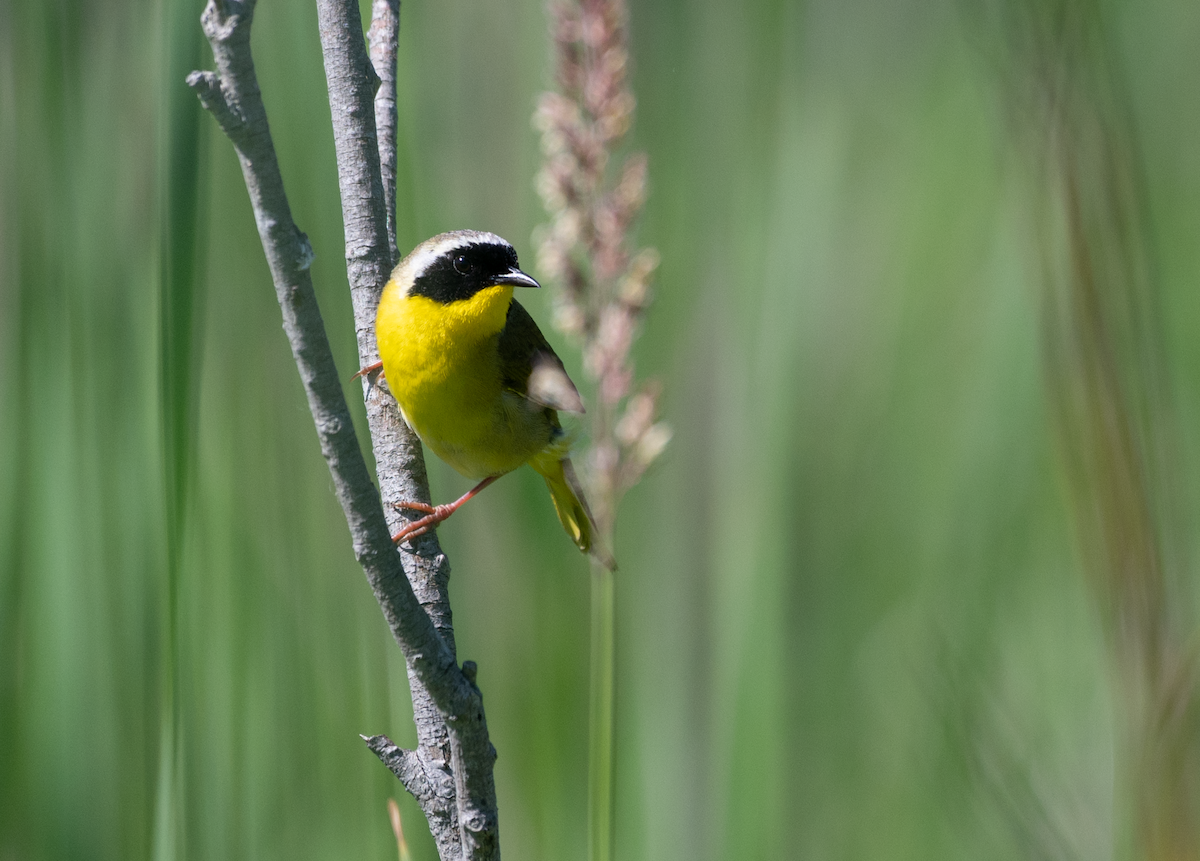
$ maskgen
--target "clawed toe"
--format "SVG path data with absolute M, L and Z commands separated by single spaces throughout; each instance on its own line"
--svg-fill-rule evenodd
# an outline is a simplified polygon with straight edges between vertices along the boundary
M 428 512 L 427 515 L 405 526 L 392 539 L 396 544 L 422 536 L 432 528 L 444 521 L 454 512 L 455 508 L 449 505 L 432 506 L 422 503 L 401 503 L 398 507 L 410 508 L 420 511 Z
M 426 514 L 435 514 L 435 507 L 427 503 L 416 501 L 401 501 L 394 504 L 394 508 L 419 511 Z
M 445 520 L 467 501 L 497 479 L 499 476 L 491 476 L 481 481 L 478 485 L 453 503 L 434 506 L 427 503 L 415 501 L 403 501 L 395 503 L 394 507 L 401 509 L 415 510 L 426 514 L 426 516 L 410 523 L 393 536 L 393 542 L 398 544 L 405 540 L 418 537 Z

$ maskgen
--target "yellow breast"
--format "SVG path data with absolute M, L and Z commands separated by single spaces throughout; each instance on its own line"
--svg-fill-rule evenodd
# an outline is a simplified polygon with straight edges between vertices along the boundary
M 399 404 L 406 421 L 433 452 L 467 477 L 476 479 L 502 474 L 518 467 L 547 445 L 545 419 L 529 408 L 527 401 L 503 389 L 497 345 L 512 297 L 512 286 L 495 286 L 480 291 L 472 298 L 447 304 L 419 295 L 410 297 L 390 282 L 381 298 L 376 323 L 376 333 L 387 384 Z

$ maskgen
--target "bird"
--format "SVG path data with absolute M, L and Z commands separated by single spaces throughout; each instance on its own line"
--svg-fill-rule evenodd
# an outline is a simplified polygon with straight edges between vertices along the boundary
M 527 463 L 544 478 L 560 523 L 577 547 L 611 569 L 616 567 L 611 555 L 598 544 L 595 523 L 569 457 L 570 438 L 560 423 L 558 411 L 583 415 L 585 409 L 580 394 L 532 317 L 513 296 L 515 288 L 540 288 L 539 282 L 519 268 L 515 247 L 498 235 L 483 231 L 461 230 L 439 234 L 419 244 L 395 267 L 380 297 L 374 328 L 381 362 L 362 369 L 359 374 L 380 371 L 407 424 L 434 454 L 478 485 L 452 503 L 435 506 L 419 502 L 403 502 L 399 506 L 425 513 L 394 536 L 397 544 L 420 535 L 440 523 L 498 478 Z

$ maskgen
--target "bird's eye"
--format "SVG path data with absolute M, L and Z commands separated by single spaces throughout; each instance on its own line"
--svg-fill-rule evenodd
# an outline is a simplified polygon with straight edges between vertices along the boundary
M 474 267 L 469 259 L 464 255 L 458 255 L 453 262 L 454 269 L 461 275 L 467 275 L 471 273 Z

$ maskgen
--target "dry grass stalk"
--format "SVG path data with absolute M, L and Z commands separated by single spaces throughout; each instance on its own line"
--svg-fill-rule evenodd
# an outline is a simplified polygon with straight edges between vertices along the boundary
M 584 460 L 596 519 L 604 540 L 610 540 L 618 502 L 663 450 L 672 435 L 666 423 L 655 421 L 660 390 L 654 382 L 636 385 L 631 351 L 651 295 L 650 284 L 660 258 L 652 248 L 636 249 L 632 231 L 646 199 L 647 161 L 642 152 L 613 163 L 632 123 L 635 101 L 628 84 L 627 10 L 621 0 L 583 0 L 579 2 L 553 2 L 550 9 L 557 91 L 542 94 L 533 120 L 541 134 L 544 160 L 536 185 L 551 220 L 535 233 L 539 270 L 546 280 L 558 286 L 555 326 L 582 347 L 585 374 L 596 385 L 592 444 Z

